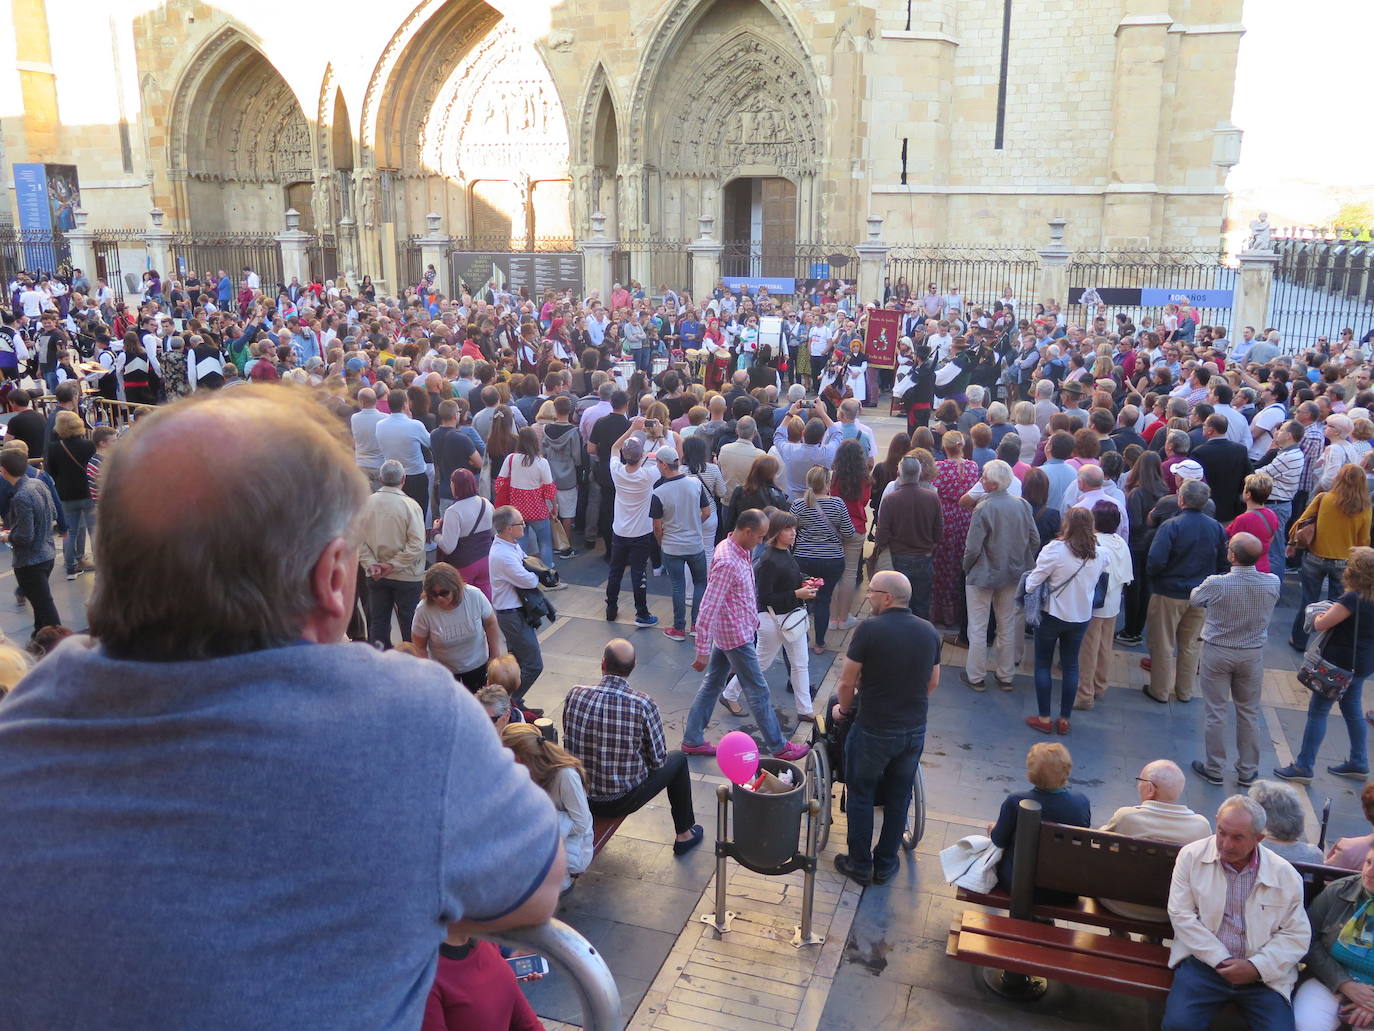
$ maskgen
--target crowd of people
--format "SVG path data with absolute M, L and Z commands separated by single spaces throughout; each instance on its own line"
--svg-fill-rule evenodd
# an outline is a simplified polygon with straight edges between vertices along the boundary
M 1203 781 L 1286 798 L 1259 774 L 1261 659 L 1286 568 L 1295 567 L 1302 601 L 1287 642 L 1349 676 L 1343 693 L 1313 693 L 1302 748 L 1277 781 L 1310 782 L 1331 707 L 1343 713 L 1350 753 L 1331 773 L 1367 780 L 1362 684 L 1374 667 L 1374 550 L 1370 546 L 1374 385 L 1353 331 L 1290 354 L 1275 331 L 1206 326 L 1185 304 L 1153 320 L 1095 310 L 1077 325 L 1051 300 L 1023 314 L 1009 290 L 982 305 L 932 283 L 922 298 L 900 281 L 866 307 L 838 280 L 794 299 L 716 288 L 708 298 L 617 283 L 610 297 L 511 293 L 492 283 L 447 299 L 428 277 L 394 297 L 339 279 L 269 289 L 247 268 L 239 274 L 153 276 L 139 302 L 125 304 L 84 279 L 16 278 L 0 332 L 9 432 L 0 456 L 0 502 L 20 593 L 33 607 L 36 636 L 61 625 L 48 585 L 60 542 L 69 579 L 98 569 L 88 628 L 99 649 L 67 643 L 24 679 L 0 712 L 0 783 L 31 774 L 71 713 L 106 707 L 108 687 L 142 685 L 148 749 L 178 769 L 184 716 L 215 745 L 196 777 L 95 803 L 97 838 L 134 848 L 124 816 L 224 778 L 290 812 L 315 790 L 358 828 L 226 857 L 247 874 L 281 851 L 307 865 L 356 846 L 445 835 L 439 869 L 426 868 L 418 846 L 408 875 L 445 886 L 425 925 L 415 894 L 374 922 L 395 931 L 389 986 L 356 984 L 360 1012 L 439 971 L 424 1027 L 460 1026 L 474 984 L 509 980 L 472 933 L 546 916 L 592 862 L 592 820 L 623 817 L 665 792 L 678 856 L 700 844 L 686 756 L 713 754 L 712 718 L 752 715 L 763 750 L 790 761 L 807 754 L 791 734 L 817 717 L 811 668 L 846 634 L 833 717 L 848 721 L 849 836 L 839 869 L 864 885 L 893 876 L 906 805 L 943 656 L 971 691 L 1012 690 L 1029 639 L 1033 652 L 1036 733 L 1062 736 L 1119 688 L 1117 650 L 1147 644 L 1145 696 L 1164 706 L 1204 697 L 1205 752 L 1188 767 Z M 675 750 L 652 697 L 634 688 L 634 634 L 607 642 L 598 683 L 567 687 L 561 748 L 540 731 L 529 693 L 545 670 L 538 630 L 572 558 L 592 551 L 605 561 L 605 619 L 616 624 L 627 570 L 635 629 L 664 634 L 703 677 Z M 76 819 L 72 778 L 149 761 L 118 735 L 90 738 L 87 760 L 61 772 L 34 796 Z M 1168 762 L 1141 772 L 1141 807 L 1203 839 L 1205 818 L 1177 811 L 1185 772 Z M 1041 748 L 1032 780 L 1060 822 L 1088 823 L 1087 799 L 1066 793 L 1067 751 Z M 1231 960 L 1194 943 L 1188 952 L 1229 983 L 1294 987 L 1222 939 Z M 1255 803 L 1230 800 L 1218 816 L 1238 825 L 1220 859 L 1252 864 L 1267 823 Z M 227 934 L 229 985 L 252 972 L 252 932 L 289 946 L 290 930 L 263 920 Z M 474 794 L 523 824 L 511 840 L 461 840 Z M 895 312 L 902 333 L 891 370 L 870 364 L 865 334 L 877 304 Z M 193 663 L 224 708 L 205 724 L 170 691 Z M 906 424 L 883 449 L 864 414 L 886 390 Z M 331 781 L 329 755 L 377 754 L 383 777 Z M 34 842 L 56 842 L 65 825 L 27 806 L 5 812 Z M 192 905 L 206 873 L 182 871 L 175 911 L 213 928 L 223 922 Z M 85 394 L 132 403 L 132 430 L 99 425 Z M 777 718 L 765 674 L 785 659 L 796 723 Z M 288 723 L 271 746 L 234 745 L 236 729 L 267 718 Z M 416 699 L 363 697 L 364 684 L 417 679 Z M 232 696 L 247 676 L 281 683 L 282 700 Z M 290 561 L 264 561 L 264 526 L 291 537 Z M 671 626 L 648 608 L 652 576 L 670 584 Z M 380 824 L 368 807 L 383 790 L 409 800 Z M 19 919 L 52 913 L 36 879 Z M 152 892 L 164 869 L 151 857 L 130 874 Z M 152 915 L 120 907 L 120 919 L 154 938 Z M 320 699 L 318 662 L 348 691 Z M 38 980 L 22 987 L 31 1014 L 47 1013 Z M 359 722 L 382 726 L 387 745 L 358 742 Z M 153 823 L 157 848 L 178 853 L 171 825 Z M 1271 815 L 1268 846 L 1298 844 Z M 258 760 L 289 755 L 290 784 Z M 416 744 L 431 739 L 430 761 L 403 768 Z M 1374 1002 L 1335 983 L 1350 1007 Z M 875 847 L 873 805 L 888 800 Z M 509 1026 L 533 1026 L 512 1000 Z M 281 645 L 313 641 L 308 660 Z M 992 836 L 1009 844 L 1006 809 Z M 118 962 L 95 978 L 116 985 Z

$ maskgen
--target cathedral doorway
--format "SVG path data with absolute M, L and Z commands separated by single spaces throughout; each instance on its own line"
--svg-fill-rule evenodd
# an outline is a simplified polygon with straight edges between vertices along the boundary
M 723 191 L 722 238 L 726 248 L 721 258 L 724 275 L 760 277 L 794 275 L 797 230 L 797 187 L 790 179 L 777 176 L 745 176 L 728 181 Z

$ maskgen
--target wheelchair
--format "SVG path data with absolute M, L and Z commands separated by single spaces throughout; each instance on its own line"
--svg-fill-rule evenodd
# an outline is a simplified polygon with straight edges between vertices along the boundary
M 810 740 L 811 748 L 805 761 L 806 767 L 808 800 L 815 797 L 820 807 L 820 826 L 818 840 L 818 851 L 826 847 L 833 818 L 832 806 L 835 783 L 840 785 L 839 807 L 841 812 L 846 812 L 846 792 L 843 781 L 845 742 L 853 719 L 832 720 L 832 712 L 838 700 L 832 693 L 823 709 L 818 709 Z M 923 776 L 918 764 L 901 844 L 906 852 L 913 851 L 923 836 L 926 816 Z M 884 806 L 882 795 L 875 800 L 875 806 Z

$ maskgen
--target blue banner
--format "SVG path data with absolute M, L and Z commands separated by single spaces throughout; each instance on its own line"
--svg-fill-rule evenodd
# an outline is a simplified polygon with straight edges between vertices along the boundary
M 38 163 L 17 163 L 13 166 L 17 205 L 19 216 L 19 229 L 24 230 L 47 231 L 52 230 L 51 209 L 49 204 L 45 164 Z
M 770 294 L 789 295 L 795 293 L 796 281 L 792 278 L 770 277 L 724 277 L 724 282 L 727 288 L 736 293 L 746 291 L 752 294 L 757 292 L 759 288 L 766 288 Z
M 1145 306 L 1162 306 L 1173 303 L 1178 304 L 1187 303 L 1199 308 L 1229 308 L 1233 306 L 1233 291 L 1224 289 L 1197 289 L 1175 288 L 1168 289 L 1144 288 L 1141 291 L 1141 304 Z

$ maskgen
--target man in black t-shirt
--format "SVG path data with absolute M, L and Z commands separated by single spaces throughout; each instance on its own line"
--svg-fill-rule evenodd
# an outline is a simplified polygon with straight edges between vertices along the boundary
M 941 640 L 931 623 L 910 612 L 911 586 L 906 576 L 893 570 L 874 574 L 867 594 L 874 616 L 855 629 L 841 672 L 833 718 L 845 718 L 858 710 L 845 742 L 845 779 L 847 787 L 848 853 L 835 856 L 836 869 L 860 884 L 885 883 L 899 868 L 898 852 L 905 827 L 908 807 L 924 743 L 929 696 L 938 685 Z M 877 846 L 872 848 L 873 808 L 880 798 L 886 808 Z
M 451 478 L 454 471 L 461 468 L 468 468 L 476 475 L 481 471 L 481 459 L 471 438 L 458 429 L 459 411 L 457 401 L 447 398 L 437 406 L 438 425 L 431 433 L 431 450 L 435 465 L 435 487 L 438 500 L 437 513 L 440 518 L 452 502 Z
M 631 422 L 626 414 L 629 398 L 625 391 L 615 391 L 610 398 L 611 412 L 597 420 L 593 425 L 586 450 L 595 459 L 594 474 L 600 490 L 600 503 L 598 517 L 598 532 L 605 545 L 605 558 L 609 563 L 611 554 L 615 491 L 611 478 L 610 469 L 613 446 L 628 429 Z
M 9 406 L 13 414 L 7 426 L 8 436 L 23 440 L 28 447 L 30 457 L 41 458 L 45 453 L 46 422 L 43 416 L 31 408 L 31 398 L 38 393 L 16 388 L 8 396 Z

